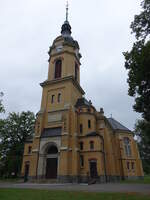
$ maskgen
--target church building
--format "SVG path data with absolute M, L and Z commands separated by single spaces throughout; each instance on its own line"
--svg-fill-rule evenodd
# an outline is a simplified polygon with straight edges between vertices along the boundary
M 67 9 L 66 19 L 61 29 L 61 35 L 56 38 L 49 50 L 49 63 L 48 76 L 46 80 L 40 84 L 43 90 L 40 110 L 37 114 L 35 127 L 35 131 L 33 138 L 29 138 L 26 142 L 24 148 L 24 152 L 22 166 L 22 176 L 24 176 L 26 180 L 41 180 L 46 181 L 54 180 L 57 182 L 68 182 L 85 183 L 94 180 L 98 183 L 104 182 L 115 181 L 126 179 L 135 179 L 143 177 L 143 172 L 142 165 L 137 145 L 132 132 L 113 118 L 107 118 L 104 114 L 103 108 L 96 110 L 91 101 L 89 101 L 84 97 L 85 93 L 80 84 L 80 79 L 81 55 L 78 42 L 71 37 L 71 27 L 68 20 L 68 7 Z

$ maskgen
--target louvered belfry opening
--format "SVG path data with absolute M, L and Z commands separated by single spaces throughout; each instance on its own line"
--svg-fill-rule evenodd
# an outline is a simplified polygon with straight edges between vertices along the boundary
M 62 61 L 61 60 L 57 60 L 55 64 L 55 79 L 60 78 L 61 78 L 62 65 Z

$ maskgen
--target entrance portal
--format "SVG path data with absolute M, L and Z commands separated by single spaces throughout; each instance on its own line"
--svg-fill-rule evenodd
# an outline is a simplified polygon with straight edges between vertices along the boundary
M 46 162 L 46 179 L 56 179 L 57 177 L 57 172 L 58 160 L 57 156 L 58 158 L 58 150 L 56 146 L 52 145 L 47 149 Z
M 94 161 L 90 161 L 90 177 L 93 178 L 97 178 L 97 163 L 94 159 Z

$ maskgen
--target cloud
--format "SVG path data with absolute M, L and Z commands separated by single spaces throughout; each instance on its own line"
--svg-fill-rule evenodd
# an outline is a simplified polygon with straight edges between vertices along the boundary
M 128 86 L 126 82 L 127 77 L 127 73 L 124 68 L 124 60 L 122 52 L 130 49 L 134 38 L 130 33 L 129 27 L 134 15 L 138 13 L 140 9 L 140 1 L 134 0 L 129 0 L 123 1 L 117 0 L 113 1 L 107 0 L 81 0 L 74 0 L 70 1 L 69 20 L 72 26 L 73 37 L 78 40 L 81 48 L 81 52 L 83 56 L 81 70 L 81 84 L 86 92 L 86 97 L 91 100 L 97 109 L 103 106 L 107 117 L 111 114 L 132 130 L 136 119 L 140 116 L 132 111 L 133 99 L 127 95 Z M 0 10 L 0 26 L 1 30 L 0 35 L 0 91 L 5 92 L 4 101 L 7 112 L 15 111 L 30 110 L 34 112 L 38 111 L 40 107 L 41 95 L 42 89 L 38 84 L 47 78 L 48 66 L 48 57 L 47 52 L 54 39 L 60 34 L 60 29 L 65 17 L 65 1 L 55 0 L 25 0 L 20 1 L 16 0 L 10 1 L 6 0 L 2 0 Z

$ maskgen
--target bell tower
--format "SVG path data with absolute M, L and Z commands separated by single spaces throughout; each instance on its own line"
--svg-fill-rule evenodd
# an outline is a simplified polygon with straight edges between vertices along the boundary
M 67 4 L 66 11 L 66 19 L 61 28 L 61 35 L 56 38 L 53 42 L 52 45 L 49 50 L 48 55 L 49 53 L 49 61 L 48 76 L 47 80 L 40 84 L 43 88 L 43 93 L 41 106 L 41 110 L 52 111 L 56 110 L 63 109 L 64 106 L 69 105 L 74 106 L 78 98 L 81 98 L 84 93 L 84 92 L 80 85 L 80 67 L 81 65 L 80 60 L 82 56 L 81 55 L 79 51 L 80 50 L 78 42 L 71 37 L 71 27 L 68 20 L 68 6 Z
M 61 29 L 61 36 L 57 37 L 54 41 L 48 52 L 49 56 L 49 65 L 48 80 L 54 80 L 61 79 L 72 76 L 75 80 L 76 81 L 80 84 L 80 61 L 81 55 L 79 52 L 79 46 L 77 41 L 75 41 L 71 35 L 71 27 L 68 20 L 68 6 L 66 9 L 66 19 Z

